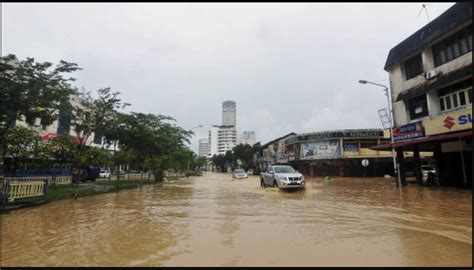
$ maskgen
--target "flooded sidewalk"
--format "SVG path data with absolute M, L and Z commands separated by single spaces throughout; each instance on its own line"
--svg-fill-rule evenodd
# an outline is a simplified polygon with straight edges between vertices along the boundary
M 36 207 L 21 209 L 2 216 L 2 266 L 472 266 L 472 190 L 410 186 L 397 189 L 392 180 L 380 178 L 334 178 L 328 182 L 321 178 L 308 179 L 305 190 L 286 192 L 273 188 L 262 188 L 257 175 L 245 180 L 233 180 L 230 174 L 205 173 L 203 177 L 196 177 L 147 186 L 142 189 L 55 202 Z

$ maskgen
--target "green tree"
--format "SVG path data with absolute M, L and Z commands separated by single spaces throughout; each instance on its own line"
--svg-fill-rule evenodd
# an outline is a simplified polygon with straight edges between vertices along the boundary
M 248 170 L 253 167 L 253 147 L 247 144 L 240 144 L 236 146 L 232 150 L 234 158 L 242 163 L 242 168 L 247 171 Z
M 132 112 L 131 114 L 121 114 L 116 123 L 115 133 L 122 146 L 123 149 L 132 149 L 140 155 L 146 158 L 146 163 L 153 171 L 155 175 L 155 181 L 162 181 L 164 176 L 164 170 L 176 161 L 176 152 L 183 147 L 185 142 L 189 142 L 189 138 L 193 133 L 165 121 L 176 121 L 168 116 L 139 113 Z
M 39 117 L 43 125 L 50 125 L 56 118 L 62 103 L 68 101 L 70 93 L 75 92 L 69 82 L 76 80 L 72 77 L 66 78 L 66 74 L 82 69 L 75 64 L 61 60 L 58 64 L 53 67 L 53 64 L 48 62 L 36 62 L 33 57 L 20 61 L 12 54 L 1 57 L 0 66 L 0 145 L 0 182 L 3 178 L 3 159 L 7 146 L 8 141 L 6 137 L 9 129 L 13 126 L 14 121 L 19 120 L 25 120 L 32 123 Z
M 34 156 L 35 148 L 39 141 L 40 137 L 37 132 L 31 129 L 25 127 L 19 126 L 15 126 L 8 129 L 6 136 L 8 142 L 6 152 L 12 158 L 13 170 L 14 175 L 16 175 L 17 170 L 20 164 L 25 164 L 25 162 Z
M 54 138 L 50 140 L 51 155 L 60 163 L 61 170 L 66 162 L 73 163 L 78 163 L 76 162 L 79 158 L 79 146 L 77 141 L 72 138 L 72 136 L 67 135 L 63 135 Z

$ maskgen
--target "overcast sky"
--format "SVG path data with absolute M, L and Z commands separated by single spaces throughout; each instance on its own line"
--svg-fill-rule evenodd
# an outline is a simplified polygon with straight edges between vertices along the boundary
M 176 119 L 179 126 L 189 129 L 202 124 L 204 128 L 196 128 L 191 147 L 197 152 L 199 138 L 207 138 L 207 132 L 212 125 L 221 124 L 223 100 L 235 100 L 237 107 L 237 129 L 239 133 L 249 130 L 256 132 L 257 141 L 264 143 L 291 132 L 300 133 L 338 129 L 382 127 L 377 111 L 388 106 L 381 87 L 357 84 L 360 78 L 388 85 L 388 74 L 383 68 L 389 50 L 427 23 L 428 19 L 424 11 L 420 14 L 422 3 L 338 3 L 301 3 L 297 4 L 281 3 L 142 3 L 136 4 L 126 3 L 58 3 L 2 3 L 2 55 L 13 53 L 20 59 L 33 56 L 37 61 L 57 62 L 61 59 L 79 64 L 84 70 L 75 73 L 77 87 L 92 91 L 102 87 L 110 87 L 121 92 L 123 100 L 132 104 L 131 111 L 169 115 Z M 432 3 L 425 6 L 431 20 L 449 8 L 454 3 Z

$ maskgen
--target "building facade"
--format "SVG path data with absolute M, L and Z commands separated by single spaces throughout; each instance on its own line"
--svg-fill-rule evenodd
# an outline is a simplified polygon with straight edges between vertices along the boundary
M 395 127 L 393 131 L 394 144 L 379 145 L 372 149 L 389 149 L 393 148 L 397 150 L 397 161 L 400 165 L 400 175 L 403 182 L 405 177 L 405 166 L 410 164 L 404 157 L 403 152 L 407 150 L 416 152 L 423 151 L 433 151 L 437 176 L 437 185 L 460 186 L 467 187 L 472 186 L 472 3 L 457 3 L 438 17 L 390 50 L 384 69 L 389 73 Z M 415 158 L 417 180 L 422 185 L 419 159 Z
M 219 126 L 217 144 L 218 142 L 217 150 L 218 154 L 225 154 L 225 152 L 231 150 L 236 146 L 237 136 L 237 132 L 235 128 L 235 126 L 227 126 L 221 125 L 223 126 Z
M 393 174 L 393 162 L 392 153 L 387 151 L 379 151 L 371 150 L 370 147 L 380 144 L 387 143 L 391 140 L 388 130 L 376 129 L 353 129 L 349 130 L 339 130 L 298 134 L 291 133 L 268 143 L 262 146 L 262 153 L 263 161 L 267 166 L 270 164 L 288 164 L 292 166 L 303 174 L 310 176 L 383 176 L 389 174 Z M 368 167 L 362 166 L 362 160 L 368 160 Z M 430 157 L 432 153 L 426 153 L 422 152 L 422 157 Z M 413 157 L 413 152 L 405 152 L 406 157 Z
M 238 144 L 247 144 L 251 146 L 253 146 L 256 142 L 256 136 L 254 131 L 245 131 L 241 133 L 238 139 Z
M 96 136 L 93 132 L 90 137 L 84 138 L 83 134 L 78 134 L 75 132 L 73 120 L 72 121 L 74 108 L 82 107 L 80 96 L 75 95 L 71 95 L 69 101 L 70 105 L 64 106 L 63 109 L 58 112 L 58 118 L 49 125 L 43 125 L 40 118 L 16 120 L 11 124 L 30 128 L 38 132 L 41 137 L 41 140 L 46 143 L 53 138 L 62 135 L 68 134 L 85 145 L 99 148 L 103 148 L 112 152 L 119 149 L 119 145 L 113 145 L 107 144 L 101 136 Z
M 222 125 L 225 126 L 236 126 L 236 103 L 233 101 L 224 101 L 222 104 Z
M 208 157 L 210 153 L 210 149 L 209 140 L 204 138 L 199 140 L 199 156 L 204 157 Z

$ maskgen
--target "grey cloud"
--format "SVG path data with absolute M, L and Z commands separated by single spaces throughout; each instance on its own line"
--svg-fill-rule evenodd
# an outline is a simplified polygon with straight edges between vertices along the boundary
M 360 78 L 388 84 L 388 76 L 383 67 L 388 50 L 426 24 L 426 18 L 418 15 L 422 3 L 371 4 L 367 3 L 350 3 L 248 4 L 239 3 L 221 4 L 179 4 L 175 3 L 105 4 L 74 3 L 70 4 L 40 4 L 2 3 L 3 12 L 2 21 L 3 54 L 13 53 L 22 58 L 31 56 L 41 61 L 57 62 L 62 59 L 78 63 L 84 70 L 76 74 L 78 87 L 83 86 L 88 90 L 109 86 L 122 92 L 122 99 L 133 104 L 129 110 L 170 115 L 177 119 L 179 125 L 189 129 L 201 124 L 206 128 L 196 129 L 191 146 L 196 151 L 198 139 L 207 137 L 207 131 L 212 124 L 221 124 L 221 102 L 229 99 L 237 102 L 237 131 L 255 130 L 258 141 L 265 142 L 293 131 L 297 133 L 346 128 L 376 128 L 381 126 L 376 110 L 386 107 L 386 98 L 379 88 L 356 83 Z M 431 18 L 435 18 L 454 3 L 437 3 L 427 6 Z

